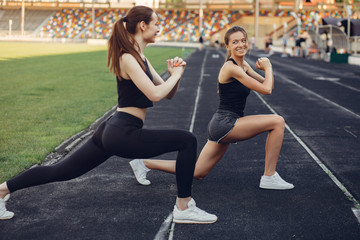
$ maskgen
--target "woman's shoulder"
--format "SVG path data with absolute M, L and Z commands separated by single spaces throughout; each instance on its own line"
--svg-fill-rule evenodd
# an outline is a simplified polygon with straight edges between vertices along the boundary
M 232 81 L 234 80 L 229 80 L 233 77 L 234 67 L 236 67 L 236 65 L 229 61 L 225 62 L 220 70 L 218 79 L 219 83 L 224 84 Z
M 120 56 L 120 60 L 123 60 L 125 62 L 130 61 L 134 61 L 134 60 L 136 61 L 135 57 L 131 54 L 129 53 L 125 53 Z
M 237 66 L 238 65 L 236 65 L 231 61 L 227 61 L 223 64 L 222 69 L 227 70 L 233 69 L 233 68 Z
M 240 67 L 231 61 L 226 61 L 223 65 L 221 69 L 221 71 L 222 71 L 227 74 L 233 75 L 235 73 L 239 71 L 239 67 L 241 70 L 241 67 Z
M 248 72 L 248 71 L 252 69 L 250 65 L 247 61 L 244 60 L 244 70 L 247 74 Z
M 244 66 L 249 67 L 250 67 L 250 64 L 246 61 L 244 59 Z

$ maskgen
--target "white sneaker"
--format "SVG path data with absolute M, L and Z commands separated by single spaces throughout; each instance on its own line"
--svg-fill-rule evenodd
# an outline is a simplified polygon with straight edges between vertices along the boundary
M 144 165 L 144 164 L 142 159 L 135 159 L 129 162 L 129 163 L 131 167 L 138 182 L 142 185 L 150 185 L 151 182 L 150 181 L 146 179 L 147 172 L 151 171 Z
M 290 183 L 288 183 L 280 177 L 280 176 L 276 171 L 275 174 L 271 176 L 263 176 L 261 177 L 260 186 L 258 187 L 265 189 L 284 190 L 290 189 L 294 188 L 294 185 Z
M 177 208 L 176 204 L 175 204 L 173 212 L 173 222 L 178 223 L 189 223 L 208 224 L 213 223 L 217 221 L 217 216 L 213 214 L 210 214 L 202 210 L 197 207 L 195 202 L 192 198 L 188 203 L 188 208 L 182 211 Z
M 7 194 L 4 198 L 0 198 L 0 219 L 2 220 L 11 219 L 14 215 L 14 213 L 9 211 L 7 211 L 6 206 L 5 208 L 6 202 L 10 198 L 10 194 Z

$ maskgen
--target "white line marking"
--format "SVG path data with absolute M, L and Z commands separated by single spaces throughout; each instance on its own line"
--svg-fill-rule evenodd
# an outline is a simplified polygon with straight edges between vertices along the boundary
M 359 211 L 360 205 L 360 204 L 355 198 L 346 188 L 334 175 L 321 161 L 301 139 L 291 130 L 289 126 L 285 123 L 285 127 L 297 141 L 308 153 L 313 159 L 322 169 L 330 178 L 342 191 L 345 195 L 354 205 L 356 210 Z M 260 94 L 254 91 L 253 91 L 272 113 L 277 114 L 277 113 L 263 98 Z M 359 222 L 360 224 L 360 219 L 358 215 L 355 214 L 360 214 L 359 212 L 355 213 L 354 208 L 353 211 Z
M 172 213 L 170 213 L 166 219 L 165 219 L 156 235 L 154 238 L 154 240 L 163 240 L 164 238 L 164 237 L 168 231 L 170 225 L 172 221 Z
M 333 82 L 333 83 L 344 87 L 357 92 L 360 92 L 360 90 L 351 86 L 349 86 L 349 85 L 338 82 L 334 81 L 336 82 Z
M 354 208 L 352 208 L 352 210 L 354 214 L 358 220 L 359 224 L 360 222 L 360 209 Z
M 341 86 L 357 92 L 360 92 L 360 89 L 350 86 L 346 84 L 342 83 L 339 82 L 340 78 L 327 77 L 321 76 L 316 77 L 312 77 L 313 73 L 316 75 L 320 73 L 321 72 L 323 72 L 328 75 L 331 74 L 332 75 L 336 75 L 340 77 L 344 77 L 343 76 L 342 74 L 339 75 L 338 73 L 330 72 L 329 74 L 329 70 L 328 69 L 324 70 L 319 68 L 314 69 L 314 67 L 313 66 L 301 64 L 301 65 L 306 67 L 307 71 L 308 72 L 304 72 L 302 68 L 298 66 L 286 65 L 287 68 L 295 71 L 300 72 L 306 75 L 310 78 L 312 78 L 316 80 L 326 80 L 330 82 Z M 280 62 L 275 60 L 271 60 L 271 61 L 281 65 L 284 64 Z M 316 72 L 310 72 L 309 68 L 311 68 Z
M 359 115 L 344 107 L 322 96 L 312 91 L 291 80 L 287 77 L 282 74 L 278 73 L 275 74 L 275 75 L 292 84 L 313 95 L 317 96 L 316 97 L 320 98 L 328 103 L 329 103 L 357 117 L 358 118 L 360 118 L 360 115 Z
M 317 76 L 319 77 L 315 77 L 312 79 L 324 81 L 329 81 L 333 82 L 338 81 L 341 79 L 339 78 L 333 78 L 329 77 Z
M 274 73 L 274 76 L 277 76 L 281 78 L 285 81 L 292 84 L 313 95 L 337 107 L 353 115 L 358 118 L 360 118 L 360 115 L 359 115 L 344 107 L 322 96 L 304 87 L 290 79 L 282 74 L 278 73 Z M 254 66 L 255 62 L 254 61 L 247 59 L 247 61 L 252 63 Z
M 354 137 L 357 138 L 357 135 L 356 135 L 350 131 L 345 128 L 343 129 Z
M 201 85 L 203 81 L 204 75 L 204 69 L 206 61 L 207 56 L 208 54 L 208 50 L 206 50 L 203 62 L 201 67 L 201 71 L 199 85 L 198 85 L 196 97 L 195 102 L 194 109 L 193 113 L 189 130 L 191 132 L 193 132 L 194 125 L 197 111 L 198 105 L 198 103 L 200 96 Z
M 192 118 L 190 123 L 189 132 L 193 132 L 194 125 L 198 106 L 198 102 L 200 97 L 200 91 L 204 76 L 205 76 L 204 71 L 206 60 L 208 54 L 208 50 L 206 50 L 203 62 L 201 68 L 200 80 L 198 85 L 194 107 Z M 168 231 L 169 232 L 169 240 L 172 240 L 174 235 L 175 223 L 173 222 L 170 229 L 168 230 L 168 228 L 171 222 L 172 218 L 172 213 L 170 213 L 168 217 L 165 219 L 155 237 L 154 240 L 164 240 L 166 235 Z
M 170 230 L 169 231 L 169 236 L 168 240 L 173 240 L 174 229 L 175 227 L 175 223 L 173 222 Z

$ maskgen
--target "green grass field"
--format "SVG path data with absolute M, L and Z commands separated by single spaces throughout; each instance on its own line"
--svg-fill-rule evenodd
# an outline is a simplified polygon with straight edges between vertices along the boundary
M 71 136 L 88 127 L 91 123 L 117 104 L 116 82 L 114 76 L 106 69 L 107 53 L 106 46 L 92 46 L 84 44 L 55 44 L 33 43 L 0 43 L 0 121 L 1 125 L 0 132 L 0 182 L 4 181 L 33 165 L 39 163 L 62 142 Z M 164 48 L 152 47 L 146 49 L 146 55 L 156 70 L 160 73 L 166 71 L 166 59 L 187 54 L 192 51 L 190 49 L 172 48 Z

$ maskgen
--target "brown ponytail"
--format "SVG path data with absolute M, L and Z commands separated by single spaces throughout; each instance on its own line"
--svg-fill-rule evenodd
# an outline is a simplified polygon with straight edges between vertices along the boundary
M 120 78 L 120 58 L 124 53 L 128 53 L 132 55 L 137 61 L 145 72 L 145 66 L 143 62 L 139 53 L 139 45 L 135 40 L 133 36 L 136 32 L 138 22 L 144 21 L 147 25 L 151 21 L 152 15 L 154 11 L 150 8 L 145 6 L 137 6 L 130 9 L 126 16 L 119 19 L 113 26 L 112 33 L 109 39 L 108 44 L 108 57 L 107 68 L 108 66 L 111 72 Z
M 247 33 L 244 28 L 243 28 L 239 26 L 234 26 L 230 28 L 226 33 L 224 37 L 224 41 L 226 46 L 230 45 L 229 44 L 229 40 L 231 35 L 236 32 L 240 32 L 239 31 L 243 33 L 246 38 L 246 39 L 248 43 L 248 37 Z M 225 61 L 227 61 L 231 56 L 230 52 L 228 49 L 227 54 Z

